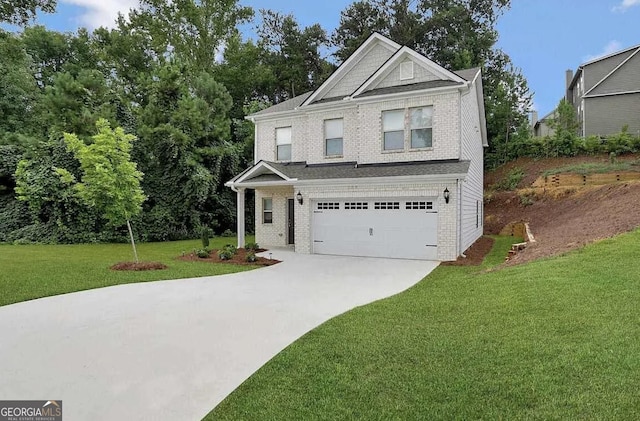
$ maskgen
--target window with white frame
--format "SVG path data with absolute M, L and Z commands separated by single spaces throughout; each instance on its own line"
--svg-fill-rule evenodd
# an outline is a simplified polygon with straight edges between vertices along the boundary
M 432 147 L 432 117 L 433 107 L 429 106 L 427 107 L 423 107 L 410 109 L 410 125 L 411 147 L 413 149 Z
M 263 212 L 262 220 L 263 224 L 271 224 L 272 222 L 273 213 L 272 202 L 272 198 L 263 198 L 262 201 L 262 214 Z
M 343 154 L 343 119 L 332 119 L 324 121 L 325 145 L 325 156 L 339 156 Z
M 391 110 L 382 112 L 383 140 L 383 150 L 387 151 L 394 150 L 400 150 L 404 149 L 405 110 Z
M 278 161 L 291 161 L 291 127 L 282 127 L 280 128 L 276 128 L 276 155 Z

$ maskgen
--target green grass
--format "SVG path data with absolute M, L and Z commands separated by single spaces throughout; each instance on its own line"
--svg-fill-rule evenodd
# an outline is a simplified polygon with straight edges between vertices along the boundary
M 174 259 L 184 252 L 190 252 L 195 248 L 202 248 L 201 240 L 157 243 L 145 243 L 137 245 L 140 261 L 157 261 L 169 266 L 167 270 L 143 271 L 113 271 L 108 268 L 119 261 L 132 261 L 131 245 L 127 244 L 48 245 L 0 245 L 0 306 L 42 297 L 89 289 L 128 283 L 207 276 L 231 273 L 252 269 L 253 267 L 229 264 L 212 264 L 204 262 L 187 262 Z M 210 248 L 218 248 L 228 243 L 235 243 L 235 238 L 215 238 L 211 240 Z
M 601 173 L 606 173 L 620 171 L 640 171 L 640 161 L 625 161 L 627 162 L 605 163 L 584 163 L 560 167 L 547 170 L 543 172 L 543 176 L 548 176 L 563 173 L 573 173 L 581 175 L 587 175 Z
M 306 335 L 275 357 L 243 384 L 207 416 L 207 420 L 422 419 L 640 419 L 638 392 L 640 388 L 640 261 L 639 256 L 640 230 L 616 238 L 603 241 L 567 255 L 519 266 L 490 271 L 483 270 L 501 261 L 511 241 L 499 238 L 483 268 L 440 267 L 417 285 L 404 293 L 354 310 L 331 320 Z

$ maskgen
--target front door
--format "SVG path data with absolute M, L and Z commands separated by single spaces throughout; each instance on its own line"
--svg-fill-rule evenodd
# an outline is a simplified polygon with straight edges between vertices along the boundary
M 294 206 L 294 199 L 288 199 L 287 223 L 288 231 L 288 244 L 295 244 L 295 239 Z

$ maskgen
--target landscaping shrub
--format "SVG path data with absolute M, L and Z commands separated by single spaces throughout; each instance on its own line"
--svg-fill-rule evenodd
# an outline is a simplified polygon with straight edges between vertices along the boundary
M 204 226 L 201 230 L 201 239 L 203 248 L 206 249 L 209 247 L 210 243 L 210 232 L 209 228 L 205 227 Z
M 494 185 L 495 190 L 515 190 L 524 177 L 525 174 L 522 168 L 515 167 L 509 171 L 505 177 Z
M 234 254 L 233 252 L 225 248 L 222 249 L 217 252 L 219 259 L 222 260 L 230 260 L 232 257 L 233 259 Z
M 258 250 L 259 249 L 259 245 L 258 244 L 254 242 L 250 242 L 245 245 L 245 250 L 254 252 Z
M 235 245 L 231 244 L 226 244 L 223 248 L 223 250 L 229 251 L 232 255 L 235 255 L 237 252 L 237 248 Z
M 210 255 L 211 251 L 207 248 L 206 247 L 202 249 L 198 249 L 194 250 L 195 255 L 200 258 L 206 258 L 210 257 Z
M 247 254 L 245 260 L 248 262 L 256 262 L 257 260 L 257 258 L 255 254 L 256 253 L 250 252 L 248 253 Z
M 235 234 L 230 230 L 228 229 L 224 231 L 221 236 L 224 237 L 233 237 Z

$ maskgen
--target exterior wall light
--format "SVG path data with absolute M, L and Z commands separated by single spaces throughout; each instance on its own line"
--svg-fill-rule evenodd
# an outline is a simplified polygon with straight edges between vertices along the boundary
M 450 192 L 449 192 L 448 188 L 445 188 L 444 193 L 443 191 L 443 196 L 445 200 L 445 203 L 449 203 L 450 196 Z
M 298 202 L 301 206 L 303 203 L 303 197 L 299 190 L 296 196 Z

